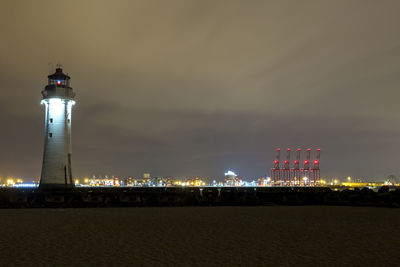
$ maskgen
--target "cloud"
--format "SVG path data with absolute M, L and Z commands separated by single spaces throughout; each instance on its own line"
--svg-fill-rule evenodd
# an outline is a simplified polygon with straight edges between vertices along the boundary
M 75 175 L 85 175 L 98 172 L 125 175 L 151 171 L 160 175 L 201 175 L 215 177 L 228 168 L 234 168 L 245 176 L 262 176 L 270 166 L 274 148 L 278 146 L 321 146 L 323 150 L 321 165 L 323 175 L 381 176 L 389 172 L 399 173 L 394 160 L 399 146 L 396 138 L 399 130 L 396 123 L 398 116 L 400 48 L 398 2 L 394 1 L 331 1 L 278 1 L 274 2 L 256 1 L 181 1 L 71 1 L 67 3 L 50 1 L 21 2 L 2 2 L 0 10 L 0 37 L 0 97 L 2 129 L 2 160 L 0 172 L 30 176 L 39 175 L 42 146 L 42 110 L 38 103 L 49 72 L 49 63 L 61 63 L 72 78 L 72 85 L 77 94 L 77 104 L 74 111 L 73 142 Z

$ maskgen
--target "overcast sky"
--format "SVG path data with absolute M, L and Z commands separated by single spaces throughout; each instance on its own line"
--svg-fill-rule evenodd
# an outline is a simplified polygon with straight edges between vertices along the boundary
M 65 72 L 70 75 L 77 102 L 73 112 L 73 172 L 75 176 L 102 175 L 140 176 L 145 171 L 157 176 L 204 176 L 217 179 L 229 168 L 242 176 L 251 178 L 265 175 L 271 169 L 275 148 L 321 148 L 321 176 L 385 177 L 390 174 L 400 175 L 400 15 L 400 1 L 335 0 L 329 1 L 261 1 L 251 0 L 235 1 L 217 0 L 181 1 L 9 1 L 1 0 L 0 8 L 0 176 L 11 175 L 36 178 L 40 175 L 44 140 L 44 108 L 40 106 L 41 92 L 56 64 L 61 63 Z

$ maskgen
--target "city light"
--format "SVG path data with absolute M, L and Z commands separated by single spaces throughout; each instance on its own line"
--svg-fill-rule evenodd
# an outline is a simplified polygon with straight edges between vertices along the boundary
M 13 187 L 26 188 L 34 188 L 39 186 L 39 184 L 35 183 L 19 183 L 21 184 L 17 184 L 13 185 Z
M 211 180 L 212 182 L 208 183 L 203 178 L 197 177 L 184 179 L 180 178 L 167 177 L 150 177 L 145 179 L 141 178 L 134 178 L 130 177 L 124 178 L 120 178 L 113 176 L 110 178 L 107 177 L 103 178 L 98 177 L 78 179 L 78 178 L 73 179 L 74 185 L 80 187 L 217 187 L 257 187 L 292 186 L 333 186 L 336 188 L 360 188 L 364 187 L 373 188 L 378 188 L 382 186 L 398 186 L 397 184 L 386 181 L 378 182 L 364 182 L 360 179 L 354 179 L 349 176 L 342 179 L 346 182 L 341 182 L 340 179 L 332 178 L 329 184 L 326 177 L 317 181 L 313 181 L 309 176 L 298 177 L 294 176 L 292 182 L 288 183 L 283 181 L 273 182 L 271 177 L 264 177 L 249 181 L 242 180 L 242 178 L 237 176 L 233 171 L 224 173 L 234 174 L 236 175 L 226 176 L 224 182 L 218 182 L 215 180 Z M 0 187 L 9 187 L 34 188 L 39 186 L 39 182 L 24 182 L 24 179 L 20 178 L 14 178 L 10 177 L 5 179 L 3 184 L 0 184 Z
M 235 173 L 232 171 L 229 170 L 225 173 L 223 174 L 226 176 L 237 176 L 236 173 Z

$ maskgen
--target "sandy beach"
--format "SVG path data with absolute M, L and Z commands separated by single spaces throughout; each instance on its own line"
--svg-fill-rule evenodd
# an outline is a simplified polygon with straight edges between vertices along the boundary
M 87 209 L 26 209 L 0 210 L 0 266 L 190 266 L 315 266 L 400 266 L 400 213 L 399 209 L 318 206 L 280 207 L 193 207 L 171 208 L 109 208 Z

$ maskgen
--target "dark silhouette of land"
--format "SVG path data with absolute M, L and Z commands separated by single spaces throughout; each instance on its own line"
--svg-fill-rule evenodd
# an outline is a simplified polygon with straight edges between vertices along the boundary
M 368 188 L 336 191 L 326 187 L 305 187 L 301 188 L 275 187 L 207 187 L 202 188 L 196 187 L 144 187 L 140 188 L 124 187 L 119 188 L 85 187 L 66 189 L 26 189 L 6 188 L 0 189 L 0 208 L 10 208 L 71 207 L 123 207 L 170 206 L 246 206 L 279 205 L 326 205 L 349 206 L 371 206 L 400 208 L 400 189 L 382 187 L 376 192 Z

